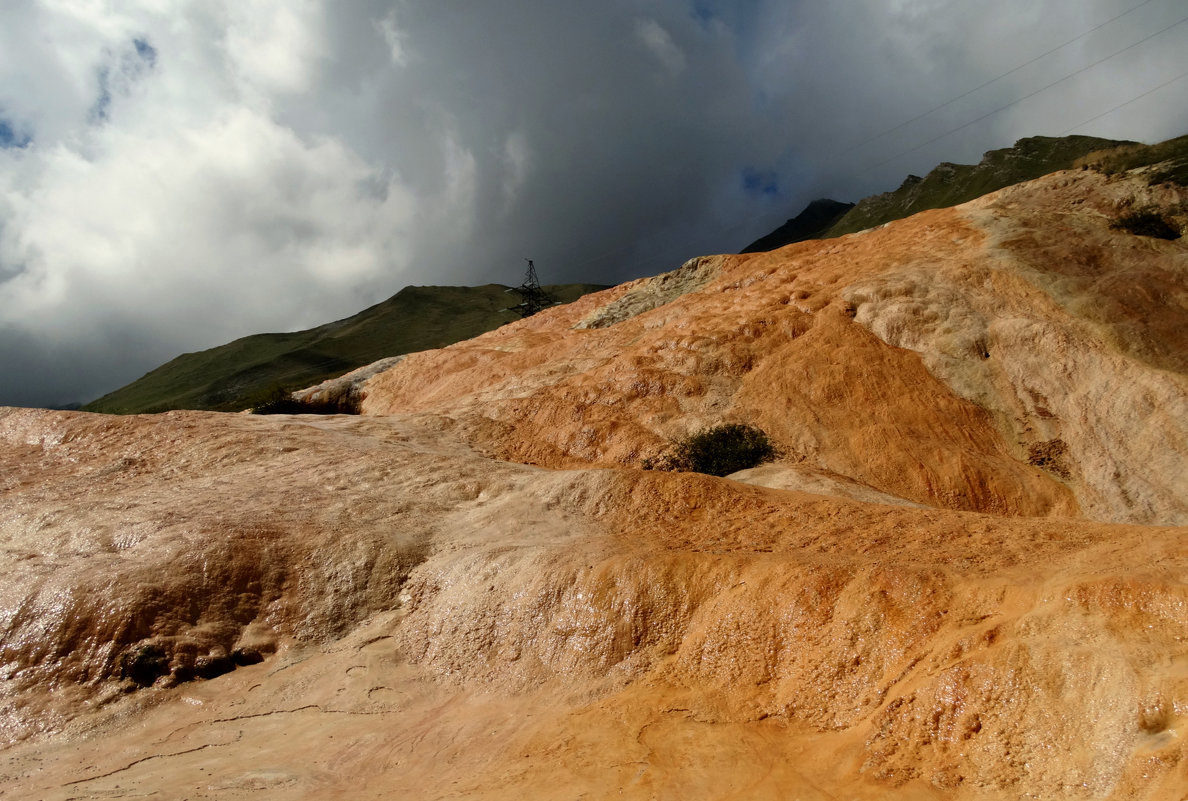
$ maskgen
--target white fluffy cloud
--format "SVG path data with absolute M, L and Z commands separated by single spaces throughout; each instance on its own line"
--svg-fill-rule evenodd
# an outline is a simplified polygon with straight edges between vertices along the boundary
M 352 313 L 389 290 L 410 261 L 409 242 L 421 205 L 390 165 L 365 160 L 334 131 L 300 130 L 284 123 L 276 108 L 286 97 L 311 91 L 327 53 L 322 10 L 317 3 L 146 4 L 136 12 L 117 14 L 101 3 L 54 3 L 29 8 L 30 19 L 47 32 L 44 50 L 27 53 L 28 64 L 4 64 L 6 76 L 35 65 L 55 102 L 44 105 L 8 80 L 0 114 L 17 129 L 30 131 L 30 144 L 0 150 L 0 348 L 0 359 L 27 359 L 29 346 L 73 364 L 81 399 L 126 381 L 181 351 L 210 346 L 258 330 L 294 329 Z M 473 166 L 456 146 L 448 154 L 451 176 L 438 216 L 462 205 Z M 12 401 L 23 401 L 21 377 L 10 372 Z
M 325 26 L 324 14 L 328 13 L 319 0 L 239 0 L 229 5 L 226 21 L 225 45 L 232 71 L 248 92 L 259 91 L 266 98 L 274 94 L 291 94 L 310 90 L 321 69 L 323 60 L 329 56 L 322 34 Z
M 176 355 L 263 330 L 292 330 L 350 314 L 412 283 L 516 283 L 523 257 L 534 257 L 544 279 L 612 282 L 668 268 L 696 253 L 737 249 L 823 194 L 850 201 L 942 160 L 968 160 L 1023 135 L 1058 133 L 1188 69 L 1185 23 L 1043 95 L 948 137 L 938 135 L 1177 21 L 1183 9 L 1175 0 L 1153 0 L 1096 32 L 939 111 L 897 126 L 1137 5 L 1124 0 L 957 4 L 928 1 L 830 3 L 704 0 L 588 3 L 522 0 L 506 3 L 419 3 L 401 0 L 12 0 L 0 7 L 0 376 L 0 403 L 48 404 L 95 398 Z M 1157 93 L 1078 132 L 1154 140 L 1188 129 L 1184 107 Z M 938 142 L 905 155 L 915 141 Z

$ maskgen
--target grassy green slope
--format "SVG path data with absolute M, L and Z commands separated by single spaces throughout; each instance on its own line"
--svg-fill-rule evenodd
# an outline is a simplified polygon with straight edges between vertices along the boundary
M 1140 168 L 1152 168 L 1145 174 L 1149 183 L 1169 183 L 1188 187 L 1188 134 L 1153 145 L 1129 144 L 1107 151 L 1096 153 L 1082 161 L 1087 165 L 1108 174 L 1114 174 Z
M 145 413 L 173 409 L 242 410 L 275 387 L 300 388 L 389 356 L 441 347 L 479 335 L 520 317 L 506 308 L 519 300 L 503 286 L 492 284 L 478 287 L 407 287 L 392 297 L 349 318 L 299 332 L 251 335 L 212 349 L 181 355 L 129 384 L 82 407 L 87 411 L 114 413 Z M 544 287 L 552 297 L 566 303 L 605 286 L 572 284 Z
M 826 232 L 823 238 L 834 237 L 873 227 L 926 210 L 957 205 L 1005 187 L 1074 166 L 1078 160 L 1093 152 L 1137 143 L 1084 136 L 1034 137 L 1021 139 L 1011 148 L 989 151 L 978 165 L 940 164 L 923 178 L 910 175 L 897 190 L 863 199 Z

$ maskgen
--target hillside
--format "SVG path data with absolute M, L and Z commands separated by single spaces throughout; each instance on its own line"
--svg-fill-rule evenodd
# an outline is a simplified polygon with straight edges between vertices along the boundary
M 844 203 L 828 199 L 819 199 L 813 201 L 794 218 L 790 219 L 778 228 L 747 246 L 740 252 L 745 253 L 768 251 L 791 243 L 824 237 L 827 231 L 844 217 L 856 205 L 852 203 Z
M 1188 796 L 1188 584 L 1188 241 L 1136 234 L 1127 221 L 1139 213 L 1188 228 L 1188 189 L 1174 181 L 1175 159 L 1126 165 L 1117 152 L 1091 169 L 1063 171 L 856 234 L 748 254 L 698 257 L 676 271 L 595 293 L 468 340 L 385 363 L 359 382 L 363 415 L 232 415 L 192 411 L 128 417 L 25 409 L 0 409 L 0 569 L 0 700 L 4 791 L 15 798 L 458 799 L 525 801 L 556 798 L 959 801 L 1128 799 L 1160 801 Z M 760 426 L 779 448 L 776 460 L 723 478 L 643 468 L 685 435 L 724 421 Z
M 508 310 L 507 287 L 489 285 L 481 287 L 408 287 L 391 298 L 352 317 L 304 331 L 253 335 L 209 350 L 182 355 L 129 384 L 81 407 L 86 411 L 113 413 L 142 413 L 178 409 L 237 411 L 259 403 L 281 389 L 293 389 L 338 376 L 380 359 L 443 346 L 476 336 L 519 318 Z M 834 237 L 905 217 L 919 211 L 958 204 L 1004 187 L 1069 167 L 1091 153 L 1127 146 L 1130 161 L 1135 161 L 1136 143 L 1081 136 L 1033 137 L 1019 140 L 1012 148 L 989 151 L 978 165 L 941 164 L 922 179 L 911 175 L 898 190 L 866 198 L 854 205 L 825 199 L 814 201 L 792 220 L 746 247 L 742 252 L 758 252 L 809 239 Z M 545 288 L 557 299 L 566 303 L 603 286 L 566 285 Z
M 303 331 L 252 335 L 206 351 L 183 354 L 131 383 L 82 407 L 86 411 L 127 414 L 182 409 L 237 411 L 246 408 L 277 386 L 292 389 L 340 374 L 385 357 L 439 347 L 480 334 L 520 318 L 508 308 L 516 299 L 505 286 L 491 284 L 478 287 L 406 287 L 394 296 L 351 317 Z M 544 290 L 563 303 L 605 287 L 582 284 L 547 286 Z
M 843 204 L 830 200 L 815 200 L 799 216 L 744 248 L 743 253 L 767 250 L 807 239 L 829 238 L 855 232 L 900 219 L 922 211 L 960 204 L 1005 187 L 1073 167 L 1078 161 L 1095 152 L 1138 144 L 1133 142 L 1085 136 L 1031 137 L 1018 140 L 1012 147 L 988 151 L 977 165 L 942 163 L 922 178 L 910 174 L 897 190 L 867 197 L 855 204 Z

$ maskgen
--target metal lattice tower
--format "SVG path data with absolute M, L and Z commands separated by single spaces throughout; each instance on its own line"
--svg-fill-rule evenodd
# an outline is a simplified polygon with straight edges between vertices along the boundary
M 526 276 L 522 285 L 515 290 L 522 298 L 521 303 L 513 309 L 524 318 L 532 315 L 552 304 L 552 299 L 542 290 L 537 277 L 532 259 L 525 259 L 528 265 Z

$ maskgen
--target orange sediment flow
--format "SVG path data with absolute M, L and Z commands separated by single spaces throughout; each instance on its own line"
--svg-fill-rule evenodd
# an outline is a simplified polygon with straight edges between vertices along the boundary
M 1188 793 L 1183 733 L 1188 700 L 1185 382 L 1174 298 L 1184 291 L 1184 244 L 1140 240 L 1109 229 L 1109 215 L 1126 203 L 1181 202 L 1166 189 L 1067 172 L 836 241 L 799 243 L 770 253 L 700 259 L 678 275 L 621 286 L 445 349 L 411 355 L 368 381 L 364 417 L 252 416 L 189 412 L 131 417 L 0 409 L 0 731 L 5 741 L 0 795 L 25 798 L 127 797 L 329 799 L 431 798 L 838 799 L 1178 798 Z M 670 439 L 723 419 L 759 424 L 783 450 L 777 462 L 727 478 L 641 470 L 639 463 Z M 127 655 L 149 644 L 164 656 L 159 680 L 142 689 L 120 674 Z M 265 658 L 209 680 L 188 681 L 198 665 L 249 650 Z

